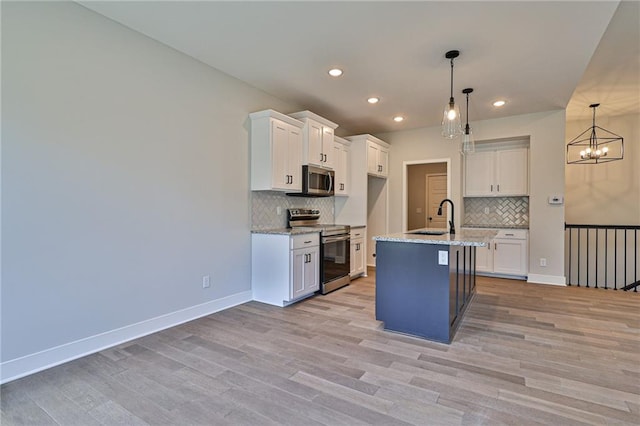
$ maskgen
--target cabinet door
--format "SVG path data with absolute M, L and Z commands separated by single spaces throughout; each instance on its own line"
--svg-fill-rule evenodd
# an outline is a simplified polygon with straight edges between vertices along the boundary
M 307 160 L 309 164 L 320 166 L 324 166 L 323 139 L 323 126 L 315 121 L 309 120 L 307 121 L 308 143 L 308 156 Z
M 476 272 L 493 272 L 493 253 L 494 249 L 493 242 L 492 240 L 486 247 L 476 247 Z
M 314 247 L 291 250 L 291 265 L 292 271 L 290 285 L 290 298 L 293 300 L 312 293 L 319 289 L 319 247 Z
M 305 272 L 305 268 L 308 258 L 308 254 L 305 249 L 291 250 L 291 264 L 292 272 L 290 280 L 290 300 L 292 300 L 302 296 L 305 290 L 304 286 Z
M 290 188 L 290 171 L 288 162 L 290 145 L 289 144 L 289 135 L 290 127 L 285 123 L 275 119 L 271 121 L 271 129 L 272 151 L 271 155 L 272 167 L 272 187 L 275 189 L 281 189 L 286 190 Z M 263 161 L 270 161 L 266 157 Z
M 355 240 L 355 269 L 354 273 L 357 274 L 363 273 L 365 270 L 365 263 L 364 242 L 364 238 Z
M 389 152 L 387 149 L 383 148 L 379 148 L 378 153 L 378 160 L 379 172 L 378 170 L 379 175 L 386 177 L 388 176 L 388 160 Z
M 335 186 L 335 195 L 348 195 L 348 170 L 349 152 L 349 148 L 339 143 L 334 143 L 334 156 Z
M 520 149 L 500 150 L 496 152 L 496 189 L 497 195 L 503 196 L 528 195 L 528 151 L 525 147 Z
M 315 292 L 319 290 L 320 279 L 319 264 L 319 247 L 315 247 L 307 249 L 308 259 L 304 269 L 304 284 L 305 294 L 309 294 Z
M 334 151 L 333 147 L 334 143 L 334 131 L 332 128 L 323 126 L 322 139 L 322 151 L 323 159 L 322 166 L 328 168 L 334 168 L 335 166 Z
M 357 265 L 356 257 L 357 253 L 355 240 L 351 239 L 350 244 L 350 276 L 353 277 L 356 273 L 356 263 Z
M 302 191 L 302 134 L 300 129 L 290 126 L 288 132 L 288 137 L 287 144 L 288 150 L 286 153 L 288 175 L 290 176 L 289 183 L 286 189 L 293 191 Z
M 494 245 L 493 262 L 493 272 L 497 273 L 515 275 L 527 275 L 527 240 L 499 239 L 497 238 L 493 240 Z
M 378 169 L 379 171 L 378 164 L 378 154 L 379 148 L 376 144 L 368 143 L 367 148 L 367 173 L 370 174 L 377 175 L 379 174 Z
M 494 180 L 495 156 L 493 151 L 486 152 L 478 152 L 471 154 L 467 154 L 465 157 L 465 196 L 494 196 Z

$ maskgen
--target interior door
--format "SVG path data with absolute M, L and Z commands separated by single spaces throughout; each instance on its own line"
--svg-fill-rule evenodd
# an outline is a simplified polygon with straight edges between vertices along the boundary
M 427 207 L 426 212 L 427 217 L 425 223 L 428 228 L 448 228 L 447 224 L 448 210 L 448 203 L 443 206 L 443 212 L 442 216 L 437 215 L 439 205 L 442 200 L 447 198 L 447 178 L 446 174 L 430 174 L 426 176 L 426 196 L 425 198 Z

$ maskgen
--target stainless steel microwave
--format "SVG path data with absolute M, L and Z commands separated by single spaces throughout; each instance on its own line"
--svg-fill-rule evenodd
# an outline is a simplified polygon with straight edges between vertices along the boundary
M 334 196 L 334 171 L 308 165 L 302 165 L 302 193 L 292 193 L 287 195 L 297 196 L 320 197 Z

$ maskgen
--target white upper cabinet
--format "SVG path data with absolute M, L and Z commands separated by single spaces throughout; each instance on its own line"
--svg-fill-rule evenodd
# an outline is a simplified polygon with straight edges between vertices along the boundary
M 388 177 L 388 166 L 389 146 L 384 142 L 371 137 L 367 142 L 367 174 L 380 177 Z
M 514 149 L 496 151 L 496 178 L 498 195 L 505 196 L 529 195 L 529 191 L 528 172 L 529 174 L 528 159 L 528 149 L 524 148 Z
M 250 113 L 251 125 L 251 190 L 270 190 L 292 192 L 300 192 L 302 188 L 302 130 L 304 123 L 273 110 Z
M 350 167 L 350 146 L 351 142 L 345 139 L 336 136 L 334 139 L 334 149 L 335 191 L 335 196 L 345 196 L 349 195 Z
M 338 125 L 309 111 L 302 111 L 291 114 L 289 116 L 304 123 L 303 132 L 303 164 L 307 164 L 330 169 L 334 169 L 334 132 Z
M 465 156 L 465 197 L 504 196 L 525 196 L 529 194 L 528 168 L 528 148 L 515 148 L 502 150 L 486 151 L 479 151 Z

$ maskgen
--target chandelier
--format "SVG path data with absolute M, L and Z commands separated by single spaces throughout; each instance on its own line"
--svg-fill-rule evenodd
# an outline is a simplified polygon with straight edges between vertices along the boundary
M 596 164 L 614 161 L 623 159 L 624 150 L 623 137 L 611 132 L 596 125 L 595 122 L 596 109 L 600 104 L 596 103 L 589 106 L 593 109 L 593 117 L 592 126 L 583 132 L 567 144 L 567 164 Z M 599 136 L 596 131 L 600 132 Z

